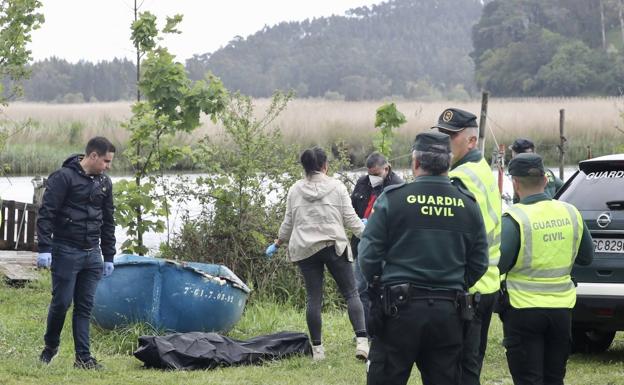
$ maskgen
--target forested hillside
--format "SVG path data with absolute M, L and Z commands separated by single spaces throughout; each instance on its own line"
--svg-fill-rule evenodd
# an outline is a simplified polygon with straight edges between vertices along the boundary
M 624 21 L 623 12 L 624 2 L 620 0 L 495 0 L 485 5 L 482 17 L 473 30 L 474 58 L 476 66 L 476 79 L 478 86 L 490 90 L 493 94 L 501 96 L 566 96 L 589 95 L 620 95 L 624 82 Z
M 356 100 L 398 97 L 421 100 L 448 98 L 465 99 L 483 89 L 489 90 L 493 96 L 568 96 L 621 95 L 624 85 L 624 0 L 390 0 L 376 5 L 348 10 L 345 15 L 319 18 L 297 22 L 286 22 L 266 27 L 247 37 L 237 36 L 218 51 L 194 56 L 185 63 L 192 80 L 202 79 L 208 70 L 220 77 L 228 88 L 258 97 L 270 96 L 276 89 L 294 89 L 298 97 Z M 122 59 L 93 63 L 82 61 L 73 65 L 58 57 L 32 64 L 32 79 L 25 82 L 25 99 L 33 101 L 67 102 L 129 100 L 135 96 L 135 67 L 133 61 Z
M 65 60 L 54 57 L 32 64 L 32 78 L 24 83 L 25 98 L 30 101 L 40 101 L 64 103 L 72 103 L 106 101 L 129 100 L 136 96 L 136 68 L 133 62 L 126 59 L 117 59 L 95 63 L 82 61 L 74 64 L 69 63 Z
M 481 0 L 392 0 L 376 5 L 351 9 L 347 15 L 286 23 L 266 28 L 247 38 L 238 37 L 216 52 L 197 56 L 186 62 L 192 78 L 201 79 L 205 71 L 210 70 L 222 79 L 227 87 L 255 96 L 268 96 L 276 89 L 295 89 L 299 97 L 344 97 L 348 100 L 373 99 L 393 95 L 409 97 L 438 96 L 438 92 L 463 92 L 463 88 L 473 88 L 473 63 L 468 55 L 472 49 L 470 33 L 472 27 L 478 20 L 482 9 Z
M 392 0 L 369 7 L 362 7 L 346 11 L 347 15 L 284 23 L 265 28 L 246 38 L 236 37 L 224 47 L 214 52 L 196 56 L 185 63 L 192 79 L 202 79 L 207 71 L 211 71 L 221 78 L 229 89 L 258 97 L 269 96 L 277 89 L 294 89 L 299 97 L 323 97 L 352 100 L 371 99 L 394 95 L 423 99 L 435 99 L 445 96 L 468 98 L 466 91 L 474 91 L 474 66 L 469 54 L 472 49 L 470 34 L 471 28 L 478 20 L 482 9 L 481 0 Z M 52 58 L 33 64 L 33 78 L 25 83 L 25 99 L 35 101 L 74 102 L 132 99 L 134 92 L 135 67 L 131 61 L 124 59 L 96 63 L 82 62 L 71 64 L 62 59 Z

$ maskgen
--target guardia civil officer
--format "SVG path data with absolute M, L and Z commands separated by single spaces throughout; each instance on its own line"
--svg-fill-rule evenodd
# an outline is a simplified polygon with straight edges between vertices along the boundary
M 550 199 L 544 191 L 547 181 L 542 160 L 537 154 L 518 154 L 509 164 L 514 189 L 521 201 L 509 209 L 502 218 L 501 272 L 507 274 L 503 284 L 508 294 L 508 306 L 500 311 L 503 323 L 504 337 L 508 365 L 515 385 L 543 384 L 548 385 L 563 385 L 567 360 L 570 350 L 571 328 L 571 312 L 576 300 L 576 288 L 569 274 L 573 264 L 587 265 L 593 260 L 593 244 L 591 236 L 577 209 L 568 203 Z
M 407 384 L 414 362 L 421 373 L 423 385 L 459 385 L 462 338 L 462 323 L 457 306 L 457 295 L 474 284 L 487 270 L 487 243 L 484 225 L 478 206 L 470 193 L 451 184 L 447 175 L 450 162 L 450 137 L 433 131 L 417 135 L 412 154 L 412 170 L 416 179 L 411 183 L 388 187 L 376 201 L 358 248 L 358 259 L 363 275 L 369 283 L 378 275 L 387 293 L 384 302 L 389 311 L 383 319 L 383 324 L 375 330 L 369 355 L 368 384 Z
M 524 153 L 535 153 L 535 145 L 531 140 L 523 138 L 517 138 L 509 148 L 512 152 L 512 159 L 519 154 Z M 555 194 L 564 184 L 562 180 L 555 176 L 554 172 L 552 170 L 545 168 L 544 171 L 548 181 L 544 191 L 547 196 L 552 198 Z M 519 197 L 514 193 L 513 203 L 519 203 Z
M 450 108 L 443 111 L 434 127 L 440 132 L 450 135 L 453 161 L 449 175 L 453 182 L 467 189 L 474 195 L 479 206 L 487 234 L 489 265 L 487 272 L 475 285 L 470 288 L 470 292 L 475 294 L 475 300 L 479 300 L 474 319 L 467 327 L 465 333 L 462 360 L 462 385 L 479 385 L 481 369 L 487 346 L 488 332 L 494 305 L 496 301 L 500 284 L 499 272 L 497 266 L 500 256 L 500 241 L 502 206 L 501 197 L 496 180 L 489 165 L 485 160 L 478 148 L 478 127 L 475 114 L 455 108 Z

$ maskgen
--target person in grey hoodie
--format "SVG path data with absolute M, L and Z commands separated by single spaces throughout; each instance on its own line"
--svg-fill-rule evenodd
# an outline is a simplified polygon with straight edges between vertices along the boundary
M 326 175 L 328 167 L 327 156 L 324 150 L 317 146 L 304 151 L 299 158 L 307 176 L 293 185 L 288 192 L 285 217 L 280 227 L 278 239 L 267 249 L 267 255 L 271 256 L 282 243 L 288 243 L 289 259 L 298 265 L 303 277 L 307 294 L 306 301 L 306 319 L 313 347 L 313 359 L 320 360 L 325 358 L 321 337 L 321 310 L 323 291 L 324 268 L 326 266 L 336 282 L 347 303 L 348 314 L 356 336 L 356 357 L 363 360 L 368 358 L 368 346 L 363 309 L 356 287 L 352 266 L 353 258 L 345 227 L 349 228 L 358 238 L 363 231 L 364 225 L 353 209 L 348 191 L 342 182 Z

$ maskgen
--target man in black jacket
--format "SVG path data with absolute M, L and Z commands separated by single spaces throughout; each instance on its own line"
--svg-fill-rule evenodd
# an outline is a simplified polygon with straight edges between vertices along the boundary
M 37 261 L 38 266 L 52 269 L 52 297 L 47 319 L 47 329 L 44 337 L 45 345 L 39 360 L 47 365 L 57 353 L 66 313 L 73 300 L 73 332 L 76 358 L 74 367 L 86 369 L 98 369 L 102 366 L 90 355 L 89 324 L 97 284 L 101 277 L 111 275 L 114 269 L 113 260 L 115 253 L 115 227 L 113 215 L 114 210 L 111 179 L 102 173 L 110 169 L 116 148 L 106 138 L 96 137 L 88 141 L 84 155 L 75 155 L 68 158 L 60 169 L 49 176 L 37 220 L 37 228 L 39 255 Z
M 373 152 L 366 159 L 367 174 L 359 178 L 351 195 L 352 204 L 358 216 L 366 222 L 372 210 L 373 205 L 376 199 L 383 191 L 387 186 L 405 183 L 397 174 L 392 171 L 390 166 L 385 157 L 380 152 Z M 368 320 L 370 304 L 367 292 L 367 283 L 363 277 L 360 270 L 357 260 L 354 264 L 354 272 L 359 296 L 363 306 L 366 324 L 368 324 Z M 359 241 L 358 237 L 351 237 L 351 249 L 354 254 L 354 258 L 357 258 L 357 252 Z

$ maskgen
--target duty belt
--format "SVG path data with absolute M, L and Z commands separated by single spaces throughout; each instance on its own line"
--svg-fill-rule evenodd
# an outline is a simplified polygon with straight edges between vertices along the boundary
M 408 299 L 421 300 L 443 300 L 456 301 L 458 297 L 458 292 L 454 290 L 438 289 L 429 289 L 421 287 L 408 283 L 393 285 L 390 288 L 391 296 L 393 301 L 404 302 Z
M 440 290 L 442 289 L 434 290 L 426 289 L 412 285 L 410 283 L 409 294 L 411 299 L 436 299 L 456 301 L 458 293 L 452 290 Z

